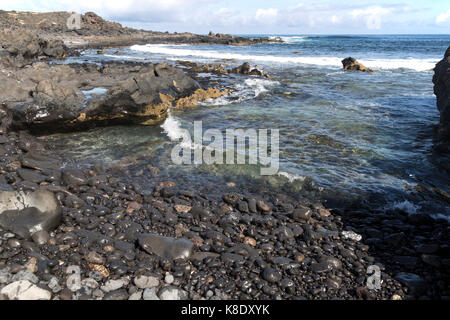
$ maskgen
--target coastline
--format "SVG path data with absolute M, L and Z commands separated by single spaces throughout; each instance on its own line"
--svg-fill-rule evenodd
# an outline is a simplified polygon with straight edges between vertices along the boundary
M 78 299 L 222 299 L 392 299 L 443 298 L 449 293 L 441 281 L 448 275 L 448 223 L 444 220 L 435 220 L 426 215 L 409 215 L 401 210 L 382 212 L 365 205 L 343 209 L 327 208 L 311 199 L 298 198 L 285 194 L 257 194 L 240 186 L 197 186 L 185 181 L 158 175 L 158 168 L 148 168 L 143 172 L 136 171 L 132 164 L 107 168 L 93 163 L 92 168 L 85 170 L 64 167 L 64 161 L 50 151 L 43 142 L 23 131 L 0 134 L 0 190 L 9 192 L 45 190 L 53 192 L 62 205 L 62 221 L 56 228 L 32 237 L 14 235 L 5 228 L 1 229 L 0 276 L 0 298 L 12 298 L 14 285 L 19 281 L 30 281 L 32 289 L 43 297 L 65 300 Z M 110 70 L 116 83 L 119 73 L 129 74 L 158 72 L 158 64 L 150 72 L 138 64 L 111 63 Z M 380 291 L 365 288 L 367 268 L 377 264 L 383 273 L 383 282 Z M 129 43 L 109 39 L 104 42 L 96 38 L 82 48 Z M 196 65 L 188 73 L 194 80 L 196 74 L 217 67 Z M 80 275 L 80 285 L 72 286 L 67 279 Z M 95 81 L 82 89 L 91 89 L 100 86 Z M 171 237 L 156 240 L 147 234 Z M 167 250 L 176 254 L 157 257 Z M 36 284 L 43 285 L 45 292 L 38 290 Z M 86 64 L 77 67 L 88 69 L 93 65 Z M 71 274 L 68 270 L 77 270 L 81 268 L 79 273 Z M 188 41 L 202 41 L 195 36 Z M 89 76 L 99 71 L 90 69 Z M 163 38 L 153 37 L 158 42 Z

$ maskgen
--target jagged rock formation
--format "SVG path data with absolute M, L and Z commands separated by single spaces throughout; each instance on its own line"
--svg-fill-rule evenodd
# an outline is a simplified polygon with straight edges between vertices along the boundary
M 342 59 L 343 69 L 346 71 L 355 71 L 368 72 L 370 73 L 374 71 L 366 67 L 360 63 L 355 59 L 351 57 L 349 57 L 343 60 Z
M 440 123 L 439 128 L 438 135 L 443 141 L 450 142 L 450 46 L 446 51 L 444 58 L 436 66 L 434 70 L 435 73 L 433 78 L 434 88 L 434 92 L 437 98 L 437 106 L 440 113 Z

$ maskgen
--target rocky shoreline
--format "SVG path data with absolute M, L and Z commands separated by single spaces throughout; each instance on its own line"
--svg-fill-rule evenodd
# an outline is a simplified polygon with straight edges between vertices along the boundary
M 392 300 L 417 299 L 449 299 L 450 227 L 446 219 L 435 219 L 425 214 L 408 214 L 400 210 L 388 211 L 375 210 L 365 203 L 346 208 L 326 208 L 323 204 L 298 194 L 275 194 L 269 190 L 259 193 L 246 186 L 198 186 L 189 181 L 175 180 L 159 174 L 157 167 L 136 168 L 130 162 L 105 168 L 101 163 L 92 163 L 90 168 L 80 169 L 58 156 L 44 140 L 30 133 L 84 130 L 97 126 L 120 124 L 154 124 L 162 121 L 170 108 L 189 108 L 206 99 L 215 98 L 227 93 L 223 88 L 194 80 L 196 73 L 208 71 L 216 74 L 232 73 L 268 77 L 248 64 L 229 69 L 216 65 L 203 66 L 179 62 L 190 70 L 186 73 L 178 68 L 164 64 L 117 63 L 60 65 L 46 62 L 72 54 L 75 44 L 52 38 L 69 13 L 58 13 L 61 23 L 46 23 L 41 14 L 0 12 L 0 22 L 23 29 L 4 33 L 2 39 L 10 39 L 14 32 L 26 35 L 22 41 L 2 41 L 0 80 L 6 89 L 0 93 L 0 300 L 185 300 L 377 299 Z M 125 33 L 124 37 L 136 44 L 136 38 L 126 36 L 140 33 L 105 21 L 90 12 L 82 17 L 90 27 L 71 36 L 88 42 L 79 46 L 100 48 L 99 37 L 107 37 L 110 45 L 118 34 Z M 204 36 L 149 34 L 153 39 L 200 43 Z M 380 290 L 369 290 L 366 285 L 369 267 L 381 269 Z M 210 34 L 208 43 L 226 43 L 230 38 Z M 40 24 L 39 32 L 22 32 Z M 361 67 L 348 69 L 361 71 Z
M 282 42 L 278 40 L 271 40 L 267 38 L 252 38 L 252 39 L 211 32 L 207 35 L 199 35 L 191 33 L 175 33 L 140 30 L 124 27 L 118 23 L 106 21 L 101 17 L 94 13 L 90 12 L 80 15 L 80 28 L 70 30 L 67 25 L 68 19 L 69 21 L 73 13 L 65 12 L 51 12 L 45 13 L 27 12 L 5 11 L 0 11 L 0 29 L 7 29 L 32 31 L 44 39 L 48 40 L 55 39 L 60 39 L 68 47 L 72 49 L 106 48 L 113 47 L 122 47 L 140 44 L 214 44 L 237 45 L 247 45 L 274 42 Z
M 0 136 L 0 188 L 3 196 L 13 196 L 17 189 L 41 199 L 40 218 L 20 208 L 0 213 L 0 292 L 3 299 L 131 299 L 211 299 L 383 299 L 448 298 L 449 226 L 444 220 L 435 220 L 425 214 L 408 215 L 402 211 L 378 212 L 362 207 L 345 210 L 329 210 L 319 203 L 286 195 L 259 196 L 233 185 L 213 188 L 207 195 L 186 181 L 169 181 L 152 168 L 138 174 L 129 166 L 104 168 L 99 163 L 86 170 L 63 167 L 63 161 L 48 151 L 43 143 L 25 132 L 12 132 Z M 367 267 L 377 265 L 382 271 L 381 290 L 367 290 Z M 43 212 L 44 208 L 52 208 L 58 203 L 56 210 Z M 136 176 L 146 177 L 145 185 Z

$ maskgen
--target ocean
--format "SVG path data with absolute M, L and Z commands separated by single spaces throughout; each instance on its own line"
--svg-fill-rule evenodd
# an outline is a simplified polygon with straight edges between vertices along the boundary
M 434 67 L 450 44 L 450 35 L 270 35 L 274 39 L 280 39 L 285 42 L 247 46 L 203 45 L 137 45 L 121 50 L 121 55 L 114 55 L 115 49 L 105 50 L 107 55 L 97 55 L 95 51 L 84 51 L 81 57 L 68 59 L 66 63 L 77 62 L 99 62 L 110 60 L 165 62 L 176 64 L 178 59 L 202 63 L 221 63 L 232 68 L 246 61 L 271 75 L 271 79 L 237 75 L 220 76 L 200 73 L 199 77 L 223 83 L 234 91 L 231 95 L 202 103 L 199 107 L 187 110 L 172 110 L 168 119 L 159 127 L 126 126 L 100 128 L 86 132 L 58 135 L 49 137 L 56 150 L 81 166 L 92 161 L 110 164 L 130 157 L 139 158 L 139 165 L 143 168 L 150 165 L 158 168 L 169 177 L 188 181 L 194 185 L 200 184 L 221 185 L 230 182 L 247 186 L 263 186 L 277 190 L 313 194 L 334 206 L 361 201 L 376 209 L 385 210 L 400 209 L 409 213 L 426 212 L 438 217 L 450 217 L 450 185 L 449 173 L 441 163 L 449 161 L 435 152 L 434 127 L 439 121 L 432 81 Z M 177 143 L 182 129 L 193 130 L 194 121 L 203 121 L 203 129 L 280 129 L 280 171 L 276 176 L 260 177 L 258 165 L 204 165 L 190 166 L 173 164 L 170 158 L 171 149 Z M 350 56 L 376 71 L 372 74 L 351 72 L 343 72 L 341 60 Z

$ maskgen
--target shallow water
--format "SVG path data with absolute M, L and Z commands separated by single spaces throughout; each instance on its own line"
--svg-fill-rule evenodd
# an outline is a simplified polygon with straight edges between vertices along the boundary
M 168 61 L 174 63 L 177 59 L 201 62 L 215 62 L 219 59 L 235 59 L 221 62 L 234 66 L 247 60 L 272 75 L 272 80 L 250 77 L 234 76 L 223 79 L 236 91 L 229 97 L 203 103 L 202 107 L 185 111 L 172 111 L 168 122 L 161 127 L 123 127 L 103 128 L 88 132 L 50 137 L 56 148 L 81 164 L 92 161 L 114 162 L 127 157 L 141 158 L 143 164 L 151 164 L 162 168 L 168 175 L 201 183 L 224 183 L 228 181 L 247 183 L 260 183 L 259 168 L 251 165 L 177 166 L 170 161 L 170 152 L 181 128 L 192 130 L 194 121 L 203 121 L 203 129 L 251 128 L 280 130 L 280 175 L 262 179 L 273 187 L 290 186 L 295 192 L 307 186 L 321 192 L 326 197 L 344 197 L 350 199 L 368 199 L 377 208 L 391 208 L 401 206 L 404 210 L 450 215 L 449 197 L 450 191 L 449 174 L 437 165 L 433 153 L 433 128 L 439 121 L 432 81 L 434 64 L 441 59 L 450 42 L 450 36 L 357 36 L 281 37 L 288 43 L 236 47 L 212 45 L 193 46 L 185 45 L 180 46 L 160 45 L 136 46 L 122 50 L 123 56 L 99 56 L 90 50 L 80 58 L 68 62 L 83 60 L 99 62 L 106 60 Z M 367 66 L 376 70 L 374 74 L 343 72 L 340 60 L 351 55 Z M 211 76 L 203 73 L 200 77 Z

